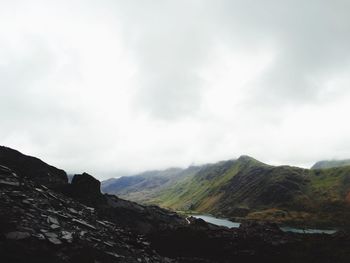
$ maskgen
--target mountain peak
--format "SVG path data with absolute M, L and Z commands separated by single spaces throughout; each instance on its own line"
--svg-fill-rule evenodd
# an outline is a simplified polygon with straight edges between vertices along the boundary
M 250 156 L 246 155 L 241 155 L 237 160 L 237 161 L 246 163 L 248 162 L 258 164 L 260 164 L 258 163 L 262 164 L 261 162 Z

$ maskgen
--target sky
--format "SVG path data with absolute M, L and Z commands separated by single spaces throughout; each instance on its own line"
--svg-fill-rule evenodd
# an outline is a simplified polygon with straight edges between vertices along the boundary
M 100 179 L 147 170 L 180 167 L 236 158 L 244 153 L 264 162 L 277 165 L 284 164 L 306 167 L 321 159 L 350 158 L 350 124 L 347 120 L 350 110 L 350 0 L 263 0 L 130 0 L 126 1 L 110 0 L 10 1 L 0 0 L 0 144 L 37 157 L 70 173 L 88 172 Z

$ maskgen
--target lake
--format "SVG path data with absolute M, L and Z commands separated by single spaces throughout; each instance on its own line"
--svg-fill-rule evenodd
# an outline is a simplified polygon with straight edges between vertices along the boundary
M 193 217 L 202 219 L 207 222 L 210 223 L 220 226 L 223 226 L 231 228 L 238 228 L 241 224 L 237 222 L 233 222 L 226 219 L 222 219 L 207 215 L 192 215 Z M 337 230 L 331 229 L 304 229 L 289 227 L 280 227 L 281 230 L 285 232 L 290 232 L 304 234 L 333 234 L 337 232 Z
M 304 234 L 333 234 L 337 232 L 337 230 L 331 229 L 302 229 L 290 227 L 280 227 L 281 230 L 285 232 L 290 232 Z
M 233 222 L 226 219 L 221 219 L 206 215 L 192 215 L 193 217 L 202 219 L 207 222 L 210 223 L 220 226 L 225 226 L 231 228 L 238 228 L 240 225 L 241 224 L 237 222 Z

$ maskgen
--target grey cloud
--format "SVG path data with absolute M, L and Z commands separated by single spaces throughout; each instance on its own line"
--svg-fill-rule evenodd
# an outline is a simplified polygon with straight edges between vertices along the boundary
M 211 32 L 208 32 L 208 22 L 203 13 L 196 13 L 202 9 L 200 2 L 184 1 L 180 4 L 172 1 L 157 1 L 150 3 L 142 2 L 122 4 L 122 8 L 119 12 L 128 14 L 124 21 L 126 44 L 132 47 L 136 60 L 140 63 L 141 71 L 138 76 L 139 84 L 139 92 L 135 98 L 135 103 L 142 106 L 140 110 L 146 110 L 156 117 L 164 119 L 174 119 L 194 114 L 200 106 L 201 81 L 196 72 L 201 65 L 206 59 L 207 53 L 211 46 L 212 39 Z
M 62 1 L 54 6 L 46 1 L 21 1 L 0 4 L 0 22 L 9 29 L 0 28 L 0 90 L 1 144 L 7 144 L 43 158 L 71 171 L 90 170 L 97 173 L 109 174 L 113 171 L 131 171 L 218 160 L 234 157 L 244 153 L 251 154 L 264 160 L 294 164 L 305 164 L 322 157 L 347 157 L 347 124 L 338 117 L 348 110 L 347 105 L 350 62 L 350 34 L 349 1 L 254 0 L 150 1 Z M 272 60 L 261 74 L 241 86 L 235 82 L 235 75 L 221 83 L 214 78 L 210 84 L 199 72 L 213 65 L 224 70 L 226 66 L 219 63 L 230 58 L 230 53 L 255 54 L 256 50 L 272 51 Z M 332 120 L 338 130 L 328 130 L 319 124 L 324 117 Z M 329 87 L 328 82 L 341 76 L 345 79 L 343 85 Z M 12 36 L 19 36 L 21 40 L 14 44 Z M 222 45 L 227 49 L 223 53 L 216 52 Z M 112 46 L 120 41 L 122 47 Z M 212 76 L 220 78 L 220 72 Z M 311 126 L 310 119 L 316 122 Z
M 224 42 L 228 46 L 244 48 L 255 48 L 266 45 L 276 49 L 276 59 L 264 76 L 255 85 L 257 99 L 263 96 L 269 104 L 287 103 L 295 105 L 312 102 L 322 90 L 323 86 L 313 80 L 330 76 L 339 69 L 349 66 L 350 24 L 347 11 L 350 5 L 347 1 L 281 1 L 271 0 L 262 2 L 252 1 L 189 1 L 175 2 L 167 1 L 142 3 L 127 5 L 128 18 L 125 23 L 128 45 L 135 47 L 136 57 L 141 61 L 142 73 L 139 78 L 146 85 L 141 85 L 140 96 L 137 101 L 156 116 L 171 117 L 192 114 L 200 104 L 201 83 L 196 73 L 196 69 L 206 62 L 206 56 L 216 43 Z
M 350 3 L 346 1 L 266 1 L 258 5 L 256 1 L 225 1 L 230 7 L 225 10 L 233 10 L 232 21 L 241 25 L 245 36 L 256 41 L 256 45 L 262 44 L 266 41 L 271 43 L 277 51 L 277 58 L 260 81 L 256 83 L 257 97 L 265 96 L 271 103 L 291 103 L 297 105 L 301 103 L 309 103 L 316 99 L 318 94 L 324 87 L 313 80 L 329 78 L 338 71 L 349 66 L 350 23 L 347 12 L 350 7 Z M 230 23 L 226 30 L 230 31 Z

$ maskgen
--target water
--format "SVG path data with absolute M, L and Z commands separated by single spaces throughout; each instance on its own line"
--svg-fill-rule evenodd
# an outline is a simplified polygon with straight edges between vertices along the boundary
M 238 228 L 240 225 L 240 223 L 230 221 L 226 219 L 221 219 L 206 215 L 193 215 L 193 217 L 202 219 L 207 222 L 210 223 L 220 226 L 225 226 L 231 228 Z
M 241 224 L 237 222 L 233 222 L 226 219 L 222 219 L 216 218 L 212 216 L 206 215 L 192 215 L 193 217 L 202 219 L 207 222 L 210 223 L 220 226 L 225 226 L 231 228 L 238 228 Z M 325 229 L 302 229 L 290 227 L 280 227 L 281 230 L 285 232 L 290 232 L 304 234 L 333 234 L 337 232 L 337 230 L 331 229 L 323 230 Z
M 285 232 L 290 232 L 304 234 L 333 234 L 337 232 L 337 230 L 331 229 L 303 229 L 288 227 L 280 227 L 281 230 Z

